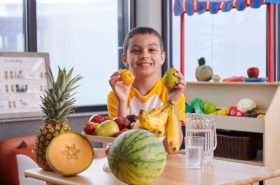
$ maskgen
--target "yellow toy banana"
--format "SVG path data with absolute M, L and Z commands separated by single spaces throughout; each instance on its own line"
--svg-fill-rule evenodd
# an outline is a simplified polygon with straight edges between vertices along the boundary
M 177 118 L 175 114 L 174 107 L 174 105 L 171 101 L 171 107 L 169 111 L 169 114 L 167 124 L 167 137 L 168 147 L 170 152 L 177 152 L 179 149 L 179 137 L 178 122 Z

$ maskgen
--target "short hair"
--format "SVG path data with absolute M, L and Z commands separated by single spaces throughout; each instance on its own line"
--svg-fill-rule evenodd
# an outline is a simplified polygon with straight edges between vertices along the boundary
M 161 35 L 154 29 L 150 27 L 136 27 L 129 31 L 124 40 L 123 47 L 123 54 L 127 54 L 128 47 L 128 43 L 130 39 L 131 38 L 136 35 L 139 34 L 152 34 L 154 35 L 159 39 L 160 45 L 161 50 L 164 51 L 163 41 Z

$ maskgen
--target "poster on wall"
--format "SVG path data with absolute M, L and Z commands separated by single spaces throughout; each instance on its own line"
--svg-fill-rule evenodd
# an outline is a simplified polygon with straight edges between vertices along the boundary
M 0 52 L 0 119 L 5 119 L 27 117 L 34 117 L 42 115 L 41 108 L 41 100 L 40 98 L 44 91 L 48 89 L 47 66 L 49 66 L 49 55 L 46 53 L 8 52 L 9 53 Z

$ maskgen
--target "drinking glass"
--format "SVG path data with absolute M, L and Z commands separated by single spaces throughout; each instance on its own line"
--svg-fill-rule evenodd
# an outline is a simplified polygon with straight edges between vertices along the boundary
M 185 149 L 187 168 L 198 169 L 202 167 L 203 161 L 204 153 L 203 155 L 204 148 L 204 144 L 205 138 L 201 136 L 192 136 L 188 137 L 185 137 Z

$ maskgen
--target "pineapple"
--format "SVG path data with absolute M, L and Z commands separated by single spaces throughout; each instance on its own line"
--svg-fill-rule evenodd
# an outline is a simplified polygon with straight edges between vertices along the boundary
M 83 78 L 79 75 L 72 78 L 73 68 L 67 73 L 65 69 L 62 70 L 59 68 L 57 80 L 55 82 L 52 72 L 49 67 L 49 80 L 51 84 L 52 88 L 46 91 L 41 98 L 42 103 L 41 108 L 44 114 L 44 119 L 43 123 L 40 127 L 36 136 L 35 147 L 35 158 L 39 166 L 45 170 L 52 171 L 48 164 L 46 160 L 46 151 L 49 144 L 52 139 L 58 134 L 71 131 L 71 127 L 68 125 L 66 117 L 73 112 L 75 99 L 72 96 L 71 92 L 79 86 L 74 86 L 76 82 Z

